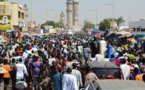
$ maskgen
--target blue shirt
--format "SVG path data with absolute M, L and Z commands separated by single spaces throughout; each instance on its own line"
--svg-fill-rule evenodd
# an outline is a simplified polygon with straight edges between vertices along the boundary
M 113 53 L 113 49 L 112 45 L 109 44 L 107 47 L 107 54 L 108 58 L 111 58 L 111 56 Z
M 55 89 L 56 90 L 62 90 L 62 74 L 60 73 L 56 73 L 58 74 L 53 75 L 53 81 Z
M 141 74 L 140 69 L 137 74 L 135 72 L 132 73 L 132 78 L 135 80 L 136 75 L 139 74 Z

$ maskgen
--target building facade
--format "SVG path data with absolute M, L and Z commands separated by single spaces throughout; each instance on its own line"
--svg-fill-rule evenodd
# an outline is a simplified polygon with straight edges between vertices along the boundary
M 129 27 L 131 30 L 132 28 L 134 32 L 145 32 L 145 19 L 144 21 L 143 19 L 139 21 L 129 22 Z
M 14 2 L 5 2 L 7 3 L 3 2 L 0 2 L 0 17 L 7 16 L 8 17 L 8 21 L 6 23 L 10 24 L 11 26 L 11 30 L 19 30 L 26 27 L 27 20 L 28 16 L 28 10 L 25 4 L 24 6 L 18 3 Z M 0 19 L 0 24 L 3 24 L 4 23 L 2 18 L 0 18 L 1 20 Z M 6 4 L 6 8 L 5 10 L 5 6 Z

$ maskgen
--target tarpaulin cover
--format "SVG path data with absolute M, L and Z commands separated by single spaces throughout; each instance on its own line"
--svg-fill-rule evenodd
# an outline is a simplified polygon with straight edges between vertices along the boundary
M 94 29 L 94 31 L 93 29 L 91 34 L 94 35 L 98 33 L 102 34 L 102 31 Z

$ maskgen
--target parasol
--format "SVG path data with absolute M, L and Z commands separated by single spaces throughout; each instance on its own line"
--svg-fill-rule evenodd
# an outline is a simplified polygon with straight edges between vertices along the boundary
M 91 34 L 94 35 L 99 33 L 100 34 L 104 33 L 103 32 L 99 30 L 94 30 L 96 29 L 92 30 Z
M 128 37 L 133 35 L 129 32 L 125 31 L 120 31 L 115 33 L 116 35 L 120 35 L 126 37 L 124 36 Z
M 97 38 L 101 38 L 101 34 L 100 33 L 96 33 L 98 34 L 95 34 L 96 39 Z
M 127 40 L 133 43 L 135 43 L 137 41 L 133 38 L 128 38 Z

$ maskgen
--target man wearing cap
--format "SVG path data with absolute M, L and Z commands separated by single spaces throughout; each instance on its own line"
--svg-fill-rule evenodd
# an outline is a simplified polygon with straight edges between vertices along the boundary
M 79 70 L 77 70 L 77 63 L 73 63 L 72 67 L 73 65 L 72 74 L 72 75 L 76 76 L 77 79 L 77 83 L 78 87 L 82 87 L 83 86 L 82 82 L 82 78 L 81 74 Z
M 62 86 L 63 89 L 61 90 L 79 90 L 77 84 L 77 80 L 75 76 L 70 73 L 72 73 L 72 69 L 70 68 L 68 68 L 67 71 L 68 72 L 63 75 Z

